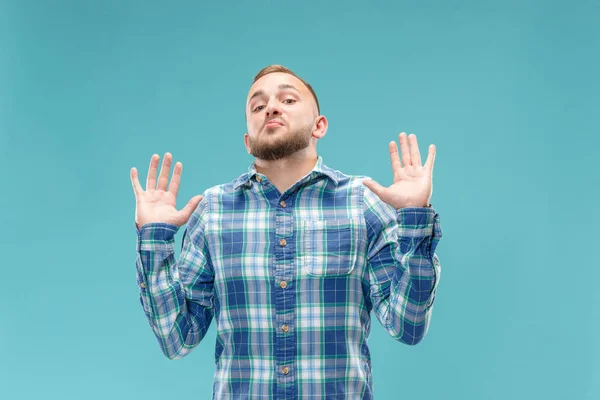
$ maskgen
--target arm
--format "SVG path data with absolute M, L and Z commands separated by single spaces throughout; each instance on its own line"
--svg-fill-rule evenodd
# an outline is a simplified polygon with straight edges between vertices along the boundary
M 174 259 L 174 238 L 179 226 L 167 223 L 150 223 L 143 225 L 138 232 L 136 268 L 138 286 L 140 290 L 140 299 L 144 312 L 165 356 L 171 359 L 182 358 L 193 350 L 206 334 L 214 315 L 213 302 L 213 290 L 214 274 L 207 247 L 205 232 L 209 213 L 208 206 L 208 196 L 206 196 L 191 215 L 184 233 L 182 248 L 179 260 Z
M 369 271 L 370 289 L 369 298 L 373 305 L 375 315 L 388 332 L 395 340 L 411 345 L 419 343 L 427 333 L 440 274 L 440 265 L 435 249 L 442 235 L 439 223 L 439 216 L 432 208 L 410 207 L 397 210 L 382 201 L 370 190 L 365 188 L 363 210 L 367 228 L 368 244 L 367 258 Z

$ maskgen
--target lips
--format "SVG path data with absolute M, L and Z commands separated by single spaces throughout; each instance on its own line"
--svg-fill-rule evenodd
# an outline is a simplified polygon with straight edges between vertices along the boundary
M 272 127 L 279 126 L 283 126 L 283 123 L 281 121 L 275 120 L 271 120 L 270 122 L 269 120 L 265 126 L 266 127 Z

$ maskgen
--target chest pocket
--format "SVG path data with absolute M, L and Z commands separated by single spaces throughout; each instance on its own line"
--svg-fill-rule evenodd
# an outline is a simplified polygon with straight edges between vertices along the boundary
M 301 248 L 301 254 L 300 261 L 307 273 L 314 276 L 329 276 L 349 274 L 355 267 L 358 251 L 358 219 L 332 219 L 330 220 L 308 220 L 302 221 Z

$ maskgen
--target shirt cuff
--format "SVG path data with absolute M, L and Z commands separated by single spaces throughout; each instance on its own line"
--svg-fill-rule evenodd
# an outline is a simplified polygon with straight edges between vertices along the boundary
M 134 221 L 134 226 L 136 230 L 137 238 L 136 250 L 139 252 L 142 251 L 149 251 L 156 252 L 170 250 L 174 242 L 175 235 L 179 229 L 179 227 L 173 224 L 156 222 L 152 223 L 148 223 L 144 225 L 139 230 Z
M 436 233 L 442 233 L 437 231 L 436 226 L 439 228 L 439 214 L 436 213 L 435 209 L 427 207 L 408 207 L 397 210 L 397 220 L 404 235 L 412 237 L 429 237 Z

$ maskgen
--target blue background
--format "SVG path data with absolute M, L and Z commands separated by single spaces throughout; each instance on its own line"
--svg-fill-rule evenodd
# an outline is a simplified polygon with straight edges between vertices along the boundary
M 417 134 L 422 156 L 431 142 L 437 146 L 432 203 L 440 214 L 444 236 L 438 248 L 442 274 L 429 334 L 417 347 L 405 346 L 390 339 L 375 318 L 370 343 L 373 358 L 375 396 L 380 399 L 600 399 L 599 299 L 597 293 L 598 172 L 599 118 L 600 3 L 533 1 L 316 2 L 268 1 L 200 2 L 94 1 L 0 1 L 0 170 L 3 176 L 0 200 L 2 259 L 0 263 L 0 397 L 4 399 L 118 399 L 211 398 L 215 326 L 189 357 L 173 362 L 163 356 L 141 309 L 135 278 L 135 202 L 128 171 L 135 166 L 144 182 L 151 154 L 169 152 L 184 165 L 178 208 L 208 187 L 230 181 L 245 171 L 252 160 L 243 147 L 245 99 L 255 74 L 267 64 L 284 64 L 313 85 L 331 126 L 316 148 L 326 164 L 345 173 L 370 175 L 386 186 L 392 178 L 387 145 L 402 131 Z

